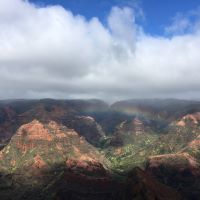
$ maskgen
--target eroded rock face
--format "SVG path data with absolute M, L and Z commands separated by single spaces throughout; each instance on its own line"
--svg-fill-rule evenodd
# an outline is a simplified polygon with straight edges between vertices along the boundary
M 196 124 L 196 126 L 200 124 L 200 112 L 195 112 L 197 113 L 189 114 L 188 114 L 184 116 L 178 121 L 176 125 L 182 127 L 184 127 L 188 125 L 193 126 L 191 125 L 195 126 Z
M 151 128 L 140 119 L 137 117 L 133 117 L 132 119 L 126 120 L 120 123 L 116 128 L 116 130 L 111 141 L 111 145 L 114 146 L 122 146 L 125 144 L 129 143 L 133 143 L 133 142 L 136 137 L 137 136 L 144 135 L 152 132 Z
M 50 121 L 54 121 L 60 124 L 62 124 L 70 128 L 75 130 L 80 135 L 85 136 L 86 140 L 94 145 L 98 145 L 100 139 L 104 133 L 101 127 L 95 120 L 95 119 L 87 115 L 87 113 L 91 113 L 100 112 L 106 110 L 107 106 L 104 102 L 96 100 L 62 100 L 44 99 L 42 100 L 20 100 L 4 102 L 0 102 L 0 148 L 3 147 L 21 125 L 29 123 L 35 119 L 45 122 Z
M 130 200 L 130 196 L 129 199 L 125 199 L 124 193 L 125 189 L 124 184 L 121 183 L 114 180 L 109 177 L 103 177 L 95 178 L 95 176 L 80 175 L 74 174 L 76 173 L 65 172 L 62 178 L 58 184 L 58 186 L 59 190 L 57 191 L 55 195 L 55 199 L 64 200 L 70 200 L 68 199 L 75 200 L 103 200 L 101 199 L 110 200 Z
M 8 174 L 12 174 L 12 188 L 9 189 L 16 195 L 16 199 L 27 199 L 20 195 L 31 193 L 33 195 L 31 191 L 37 188 L 40 192 L 44 190 L 51 192 L 50 189 L 56 193 L 58 184 L 62 181 L 66 182 L 67 190 L 68 192 L 69 187 L 73 187 L 75 192 L 79 192 L 79 188 L 83 188 L 88 189 L 89 185 L 95 185 L 96 188 L 99 183 L 100 185 L 111 181 L 111 177 L 105 167 L 106 167 L 108 163 L 104 157 L 91 145 L 82 137 L 79 136 L 75 131 L 53 121 L 43 123 L 37 120 L 33 120 L 33 121 L 20 127 L 17 132 L 12 138 L 10 142 L 0 153 L 0 165 L 1 173 Z M 5 199 L 7 192 L 0 192 L 1 199 Z M 87 183 L 89 184 L 86 188 L 83 183 Z M 90 193 L 96 194 L 95 190 Z M 74 183 L 69 185 L 68 182 Z M 23 190 L 18 188 L 19 185 Z M 30 198 L 34 199 L 34 195 Z M 78 185 L 82 183 L 82 186 Z
M 79 158 L 81 159 L 76 160 L 70 159 L 69 158 L 66 162 L 66 166 L 67 170 L 75 174 L 81 174 L 82 171 L 85 171 L 87 174 L 88 175 L 94 176 L 95 178 L 100 177 L 104 177 L 108 176 L 109 173 L 108 172 L 103 166 L 100 162 L 95 161 L 95 160 L 88 157 L 83 156 Z
M 182 174 L 187 173 L 193 176 L 197 176 L 200 175 L 200 173 L 199 164 L 197 160 L 187 153 L 179 153 L 175 154 L 169 154 L 154 156 L 150 157 L 147 165 L 147 169 L 153 173 L 160 173 L 160 170 L 163 170 L 163 168 L 166 168 L 166 170 L 172 170 L 178 174 Z
M 181 192 L 182 195 L 187 199 L 192 199 L 196 200 L 199 199 L 200 192 L 200 137 L 198 136 L 191 141 L 189 141 L 187 145 L 176 153 L 170 154 L 159 155 L 150 157 L 147 163 L 146 170 L 158 180 L 167 185 L 172 187 Z M 194 124 L 196 127 L 196 122 L 198 114 L 191 117 L 191 115 L 187 115 L 184 119 L 185 127 L 180 127 L 185 129 L 187 127 L 192 125 L 193 128 Z M 195 134 L 192 136 L 194 130 L 198 133 L 198 127 L 197 129 L 191 129 L 188 135 L 188 140 L 195 136 Z M 184 134 L 181 131 L 180 134 Z M 195 119 L 192 117 L 196 116 Z
M 144 123 L 138 118 L 137 117 L 133 118 L 133 119 L 129 121 L 125 121 L 120 124 L 118 128 L 118 132 L 121 132 L 121 134 L 125 134 L 134 135 L 132 136 L 136 135 L 145 134 L 145 132 L 146 132 Z
M 180 194 L 173 189 L 159 182 L 152 177 L 146 172 L 136 167 L 129 175 L 127 179 L 122 182 L 115 180 L 108 176 L 99 176 L 101 177 L 94 176 L 82 175 L 68 171 L 63 175 L 63 179 L 59 186 L 61 188 L 58 193 L 57 191 L 56 198 L 66 200 L 70 199 L 74 200 L 79 199 L 91 199 L 97 200 L 95 199 L 116 200 L 132 200 L 136 199 L 147 200 L 183 200 Z M 77 192 L 77 185 L 79 185 L 79 189 Z M 74 164 L 71 165 L 74 166 Z
M 89 116 L 76 116 L 71 119 L 69 119 L 65 121 L 63 121 L 63 124 L 66 124 L 68 127 L 72 128 L 81 135 L 89 142 L 94 145 L 97 146 L 101 138 L 106 135 L 105 134 L 104 131 L 103 131 L 101 126 L 97 123 L 93 117 Z
M 200 150 L 200 136 L 197 137 L 197 138 L 188 144 L 188 147 L 195 149 Z
M 139 168 L 136 168 L 130 172 L 127 180 L 126 185 L 127 190 L 126 197 L 127 199 L 131 197 L 133 197 L 130 199 L 134 199 L 157 200 L 168 200 L 166 199 L 175 200 L 182 200 L 183 198 L 178 192 L 171 188 L 159 182 L 154 178 L 147 172 L 144 171 Z
M 182 195 L 187 199 L 198 199 L 200 194 L 198 191 L 200 191 L 200 184 L 199 186 L 200 178 L 200 167 L 199 160 L 192 156 L 188 153 L 183 151 L 183 152 L 175 154 L 171 154 L 161 155 L 150 157 L 147 163 L 147 167 L 146 169 L 148 173 L 149 173 L 162 183 L 172 187 L 176 189 L 181 192 Z
M 24 141 L 22 140 L 27 139 L 29 142 L 37 140 L 52 141 L 53 139 L 53 135 L 49 134 L 48 128 L 47 130 L 44 126 L 44 125 L 37 120 L 35 120 L 30 123 L 26 124 L 19 128 L 16 135 L 17 136 L 19 140 Z M 50 122 L 49 124 L 50 126 L 55 122 Z
M 44 161 L 40 156 L 40 155 L 37 154 L 34 158 L 34 164 L 32 166 L 33 168 L 38 169 L 42 169 L 46 167 L 46 163 Z
M 62 125 L 60 125 L 53 121 L 46 123 L 42 123 L 37 120 L 33 120 L 33 121 L 20 127 L 17 132 L 12 138 L 10 142 L 1 152 L 1 158 L 0 160 L 2 165 L 9 165 L 11 161 L 15 160 L 15 163 L 21 163 L 20 167 L 29 163 L 32 159 L 39 158 L 50 165 L 57 162 L 65 163 L 67 158 L 73 157 L 73 159 L 77 159 L 89 161 L 93 162 L 99 159 L 103 162 L 103 158 L 94 147 L 87 142 L 84 138 L 79 136 L 73 129 L 69 129 Z M 23 160 L 20 156 L 24 156 L 24 163 Z

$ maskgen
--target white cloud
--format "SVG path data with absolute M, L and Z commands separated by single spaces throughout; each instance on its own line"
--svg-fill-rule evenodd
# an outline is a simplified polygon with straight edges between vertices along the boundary
M 190 20 L 186 17 L 180 16 L 182 15 L 178 15 L 173 19 L 173 23 L 169 26 L 165 28 L 165 32 L 169 34 L 173 33 L 178 34 L 184 34 L 187 30 L 191 29 L 191 25 L 192 27 Z
M 97 18 L 93 18 L 89 21 L 82 16 L 75 16 L 69 11 L 59 6 L 43 7 L 37 7 L 27 1 L 17 0 L 7 0 L 5 1 L 0 1 L 0 98 L 37 98 L 50 97 L 57 98 L 90 97 L 110 99 L 121 98 L 144 97 L 198 97 L 200 85 L 199 77 L 200 69 L 200 39 L 199 28 L 194 29 L 192 32 L 180 35 L 175 35 L 169 39 L 164 37 L 154 37 L 144 33 L 142 29 L 135 21 L 135 11 L 126 7 L 124 8 L 114 7 L 111 11 L 108 17 L 108 27 L 102 24 Z
M 140 27 L 136 25 L 135 21 L 135 17 L 134 13 L 132 9 L 127 7 L 122 8 L 122 9 L 118 7 L 113 7 L 108 18 L 108 24 L 112 34 L 113 38 L 116 38 L 116 42 L 117 42 L 120 44 L 124 44 L 132 48 L 136 43 L 137 37 L 139 33 L 140 29 Z
M 187 33 L 191 33 L 195 31 L 198 31 L 200 27 L 200 7 L 196 8 L 198 9 L 187 11 L 189 12 L 183 13 L 178 13 L 172 18 L 172 22 L 169 26 L 165 27 L 165 33 L 167 34 L 178 35 L 176 34 L 182 35 Z

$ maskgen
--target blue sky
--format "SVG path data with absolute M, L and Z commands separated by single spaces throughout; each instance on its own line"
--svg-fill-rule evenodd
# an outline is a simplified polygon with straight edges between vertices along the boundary
M 31 2 L 37 3 L 41 5 L 61 5 L 67 9 L 72 11 L 75 15 L 78 14 L 82 15 L 89 19 L 95 16 L 100 19 L 102 23 L 105 23 L 107 16 L 110 11 L 111 7 L 116 6 L 122 7 L 125 6 L 134 7 L 137 5 L 136 11 L 139 7 L 143 11 L 144 15 L 143 19 L 138 17 L 139 22 L 142 26 L 144 28 L 145 32 L 154 35 L 162 35 L 164 32 L 164 27 L 170 24 L 173 18 L 178 12 L 183 14 L 195 9 L 200 6 L 200 0 L 31 0 Z

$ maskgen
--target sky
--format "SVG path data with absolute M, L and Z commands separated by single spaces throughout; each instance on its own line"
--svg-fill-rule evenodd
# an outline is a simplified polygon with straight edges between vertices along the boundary
M 169 24 L 174 16 L 178 13 L 185 13 L 198 7 L 200 4 L 199 0 L 42 0 L 31 0 L 31 2 L 44 6 L 47 5 L 60 5 L 69 10 L 75 14 L 83 15 L 85 17 L 89 20 L 93 17 L 98 17 L 102 23 L 106 23 L 106 19 L 110 11 L 113 6 L 125 7 L 127 6 L 133 8 L 138 8 L 134 10 L 140 13 L 144 16 L 138 19 L 140 23 L 142 23 L 144 30 L 153 35 L 158 35 L 163 34 L 163 27 Z
M 169 0 L 165 1 L 157 0 L 67 0 L 1 0 L 0 5 L 0 99 L 21 98 L 54 98 L 58 99 L 79 98 L 98 98 L 111 101 L 134 98 L 171 98 L 200 99 L 200 81 L 199 77 L 200 71 L 200 0 Z

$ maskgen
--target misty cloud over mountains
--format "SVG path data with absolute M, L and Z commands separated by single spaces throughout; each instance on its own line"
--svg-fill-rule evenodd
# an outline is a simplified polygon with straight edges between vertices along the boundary
M 173 28 L 167 27 L 170 32 L 174 30 L 178 31 L 171 36 L 152 36 L 144 32 L 143 28 L 135 21 L 136 15 L 133 9 L 126 7 L 122 8 L 116 7 L 112 8 L 107 18 L 107 25 L 103 24 L 95 17 L 88 21 L 82 15 L 75 16 L 69 11 L 60 6 L 39 7 L 26 1 L 18 0 L 7 0 L 5 1 L 0 1 L 0 98 L 42 98 L 46 97 L 61 98 L 102 98 L 106 99 L 144 97 L 176 97 L 195 98 L 199 97 L 200 81 L 199 77 L 200 71 L 200 20 L 196 20 L 194 27 L 190 32 L 179 34 L 178 27 L 178 21 L 176 18 L 176 25 L 172 24 Z M 188 18 L 187 26 L 190 22 Z

